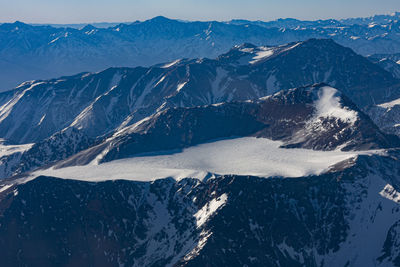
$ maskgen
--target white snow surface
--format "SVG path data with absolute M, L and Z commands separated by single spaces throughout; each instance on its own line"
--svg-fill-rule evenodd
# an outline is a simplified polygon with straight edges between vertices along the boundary
M 184 82 L 179 84 L 178 83 L 177 90 L 175 91 L 179 92 L 180 92 L 180 91 L 187 83 L 188 82 Z
M 9 185 L 4 185 L 1 187 L 0 188 L 0 193 L 5 191 L 14 185 L 12 184 L 7 184 Z
M 346 107 L 342 107 L 338 90 L 328 86 L 326 86 L 321 88 L 319 92 L 319 98 L 316 102 L 317 116 L 318 117 L 336 118 L 345 122 L 353 123 L 357 120 L 358 116 L 357 112 L 352 110 L 347 109 Z
M 400 98 L 398 99 L 396 99 L 390 102 L 385 103 L 377 105 L 380 107 L 386 108 L 388 108 L 386 109 L 391 108 L 397 105 L 400 105 Z
M 9 155 L 16 153 L 22 153 L 27 150 L 31 148 L 34 145 L 32 144 L 13 145 L 6 145 L 2 144 L 2 141 L 4 140 L 0 140 L 0 157 L 1 157 Z
M 228 198 L 227 194 L 224 194 L 220 196 L 220 197 L 212 199 L 212 200 L 195 213 L 194 217 L 196 218 L 196 223 L 198 228 L 202 226 L 205 222 L 207 222 L 210 217 L 219 209 L 226 204 Z
M 353 158 L 362 153 L 367 154 L 377 153 L 376 151 L 360 152 L 324 151 L 318 151 L 303 149 L 288 149 L 280 148 L 283 142 L 261 138 L 246 137 L 240 138 L 221 140 L 190 147 L 180 151 L 168 151 L 164 153 L 140 155 L 132 158 L 117 160 L 99 165 L 93 164 L 55 169 L 39 170 L 31 174 L 31 179 L 40 175 L 44 175 L 62 178 L 89 181 L 99 181 L 120 179 L 142 181 L 150 181 L 163 178 L 171 177 L 177 180 L 188 178 L 204 179 L 213 175 L 226 175 L 230 174 L 243 175 L 251 175 L 261 177 L 281 176 L 286 177 L 297 177 L 320 174 L 328 170 L 330 166 L 347 159 Z
M 176 60 L 172 62 L 166 64 L 161 67 L 162 68 L 169 68 L 177 64 L 181 61 L 181 59 L 177 59 L 179 60 Z
M 274 52 L 273 48 L 263 47 L 259 47 L 260 50 L 256 52 L 256 56 L 252 58 L 253 60 L 248 63 L 253 64 L 254 64 L 260 61 L 272 56 L 274 53 Z

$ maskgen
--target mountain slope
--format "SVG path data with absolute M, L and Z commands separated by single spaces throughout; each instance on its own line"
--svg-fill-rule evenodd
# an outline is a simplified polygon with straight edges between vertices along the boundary
M 396 78 L 400 78 L 400 64 L 396 62 L 400 62 L 400 58 L 395 61 L 388 54 L 387 57 L 386 57 L 382 55 L 373 55 L 369 57 L 368 57 L 371 61 L 379 65 L 386 70 L 391 73 Z
M 386 132 L 392 134 L 400 135 L 400 99 L 395 99 L 395 100 L 375 106 L 370 107 L 367 111 L 368 114 L 381 129 Z

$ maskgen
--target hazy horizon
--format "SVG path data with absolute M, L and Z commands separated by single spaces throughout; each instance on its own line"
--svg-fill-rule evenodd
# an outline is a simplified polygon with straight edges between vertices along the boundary
M 245 4 L 238 0 L 221 0 L 217 2 L 209 0 L 204 0 L 200 3 L 193 0 L 172 0 L 167 2 L 159 0 L 116 0 L 112 1 L 106 0 L 88 0 L 84 1 L 72 0 L 68 1 L 38 0 L 34 2 L 27 0 L 16 0 L 12 1 L 0 0 L 4 2 L 0 11 L 0 23 L 20 21 L 33 24 L 74 24 L 130 22 L 138 20 L 142 21 L 158 16 L 163 16 L 173 19 L 196 21 L 226 21 L 234 19 L 260 20 L 269 21 L 281 18 L 292 18 L 304 20 L 333 19 L 339 19 L 359 17 L 369 17 L 375 15 L 390 14 L 400 10 L 400 0 L 382 0 L 377 3 L 375 0 L 342 0 L 332 1 L 304 0 L 300 2 L 296 0 L 273 0 L 269 1 L 261 0 L 248 0 Z

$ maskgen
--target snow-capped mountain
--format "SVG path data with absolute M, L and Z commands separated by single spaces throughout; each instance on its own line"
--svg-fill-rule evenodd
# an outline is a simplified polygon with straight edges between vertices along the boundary
M 295 266 L 312 265 L 336 266 L 340 264 L 352 266 L 395 266 L 400 256 L 397 247 L 398 240 L 400 171 L 398 149 L 384 150 L 380 149 L 399 146 L 398 139 L 384 134 L 342 93 L 331 87 L 322 84 L 314 86 L 282 91 L 258 100 L 216 104 L 191 108 L 178 107 L 166 109 L 120 131 L 95 148 L 96 161 L 86 166 L 72 166 L 71 162 L 84 163 L 85 151 L 53 168 L 38 170 L 30 174 L 3 180 L 0 185 L 0 256 L 4 265 L 13 266 L 28 262 L 30 266 L 50 266 L 68 263 L 73 265 L 126 266 L 160 265 L 165 266 L 198 266 L 213 262 L 220 265 L 261 265 L 279 266 L 286 264 Z M 73 144 L 76 133 L 66 130 L 62 133 Z M 32 149 L 13 147 L 19 151 L 46 151 L 34 145 Z M 41 176 L 45 172 L 64 179 Z M 137 156 L 123 161 L 114 160 L 128 156 Z M 317 151 L 292 147 L 313 148 Z M 65 143 L 64 149 L 72 147 Z M 231 140 L 220 140 L 226 136 Z
M 399 97 L 399 81 L 386 71 L 350 50 L 339 45 L 330 40 L 311 40 L 274 47 L 259 47 L 249 44 L 237 46 L 216 59 L 180 60 L 147 68 L 114 68 L 98 73 L 87 73 L 45 81 L 26 82 L 14 90 L 0 94 L 0 136 L 12 144 L 37 143 L 18 160 L 8 154 L 1 159 L 4 171 L 1 176 L 5 177 L 69 157 L 80 151 L 97 144 L 101 144 L 103 140 L 148 117 L 173 107 L 191 107 L 209 105 L 225 102 L 253 100 L 287 89 L 323 82 L 333 85 L 362 108 L 375 103 L 383 103 Z
M 237 45 L 212 59 L 176 59 L 149 67 L 111 68 L 95 73 L 87 72 L 55 79 L 30 81 L 0 95 L 0 266 L 329 266 L 399 266 L 400 258 L 400 142 L 399 133 L 400 83 L 392 69 L 371 57 L 367 59 L 329 39 L 311 39 L 273 46 L 245 44 Z M 76 51 L 70 47 L 81 47 L 78 60 L 87 61 L 94 56 L 108 64 L 102 53 L 106 50 L 114 61 L 115 50 L 128 61 L 133 50 L 176 56 L 175 52 L 205 53 L 204 43 L 211 42 L 211 53 L 242 38 L 278 36 L 274 42 L 324 31 L 341 34 L 351 28 L 368 29 L 368 34 L 380 34 L 384 24 L 359 23 L 355 26 L 325 26 L 335 21 L 318 22 L 322 27 L 282 29 L 244 23 L 194 23 L 157 18 L 150 21 L 99 29 L 89 26 L 81 30 L 39 27 L 40 31 L 53 31 L 54 35 L 41 39 L 34 26 L 0 24 L 0 32 L 8 27 L 18 41 L 1 43 L 18 54 L 39 49 L 45 62 L 48 46 L 33 42 L 29 34 L 38 34 L 34 39 L 48 43 L 54 56 L 71 64 L 69 57 Z M 389 38 L 397 29 L 387 25 L 399 22 L 378 17 L 370 18 L 385 23 Z M 100 46 L 102 38 L 108 39 L 107 46 Z M 243 36 L 233 38 L 238 30 Z
M 341 92 L 324 84 L 285 90 L 259 99 L 194 107 L 177 107 L 161 110 L 149 117 L 117 132 L 103 143 L 55 165 L 0 181 L 0 256 L 5 266 L 14 266 L 29 262 L 28 266 L 52 266 L 62 264 L 108 266 L 191 266 L 206 265 L 211 262 L 223 266 L 305 266 L 370 266 L 396 266 L 399 258 L 398 241 L 400 218 L 400 199 L 399 139 L 382 133 L 364 113 Z M 72 139 L 79 134 L 65 130 L 62 134 L 74 145 L 79 144 Z M 13 147 L 19 151 L 43 151 L 34 144 L 32 148 Z M 73 166 L 83 164 L 88 155 L 94 159 L 86 166 Z M 64 144 L 67 150 L 71 144 Z
M 302 41 L 312 38 L 331 38 L 343 45 L 352 48 L 358 53 L 365 55 L 380 53 L 400 53 L 399 36 L 400 29 L 397 15 L 388 20 L 371 20 L 368 24 L 362 23 L 348 24 L 331 20 L 326 21 L 304 22 L 284 20 L 279 23 L 272 23 L 272 27 L 267 27 L 262 23 L 242 21 L 242 23 L 224 22 L 190 22 L 173 20 L 162 17 L 157 17 L 150 20 L 128 24 L 122 24 L 107 28 L 99 28 L 89 25 L 80 29 L 45 26 L 32 26 L 20 22 L 0 24 L 0 67 L 2 71 L 0 75 L 0 87 L 3 91 L 13 87 L 18 83 L 32 79 L 46 79 L 88 71 L 98 71 L 110 67 L 125 67 L 148 66 L 165 61 L 170 61 L 180 58 L 214 58 L 236 45 L 244 43 L 252 43 L 258 46 L 263 45 L 273 46 L 298 41 Z
M 26 82 L 13 90 L 0 94 L 0 137 L 16 144 L 38 142 L 68 127 L 72 127 L 81 130 L 89 136 L 95 138 L 132 124 L 168 107 L 187 107 L 234 101 L 254 99 L 273 94 L 278 91 L 323 82 L 331 85 L 345 93 L 354 102 L 361 107 L 377 103 L 383 103 L 400 97 L 399 87 L 400 82 L 389 73 L 365 58 L 329 40 L 312 39 L 307 41 L 275 47 L 258 47 L 248 44 L 236 47 L 215 59 L 179 60 L 166 64 L 161 64 L 146 68 L 113 68 L 97 73 L 87 73 L 51 80 Z
M 324 85 L 317 85 L 312 87 L 304 87 L 280 92 L 272 96 L 253 101 L 226 103 L 208 106 L 189 108 L 174 108 L 159 112 L 133 125 L 120 130 L 100 144 L 92 147 L 58 164 L 57 168 L 93 163 L 98 164 L 149 152 L 166 151 L 184 148 L 222 138 L 229 138 L 233 136 L 252 136 L 283 141 L 282 147 L 293 148 L 305 148 L 317 150 L 329 150 L 340 149 L 344 151 L 355 150 L 382 149 L 400 145 L 399 139 L 382 133 L 367 116 L 362 113 L 355 105 L 334 88 Z

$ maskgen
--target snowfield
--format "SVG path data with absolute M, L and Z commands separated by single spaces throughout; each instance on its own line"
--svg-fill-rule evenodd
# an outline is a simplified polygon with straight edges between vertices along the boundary
M 256 56 L 252 58 L 253 60 L 248 63 L 253 64 L 254 64 L 259 62 L 270 57 L 274 54 L 274 50 L 273 48 L 263 47 L 259 47 L 260 50 L 256 52 Z
M 203 179 L 214 174 L 226 175 L 230 174 L 243 175 L 249 175 L 263 177 L 279 176 L 286 177 L 297 177 L 320 174 L 328 170 L 330 166 L 347 159 L 353 158 L 362 153 L 367 154 L 377 153 L 377 151 L 362 152 L 318 151 L 303 149 L 288 149 L 280 148 L 282 142 L 262 138 L 247 137 L 241 138 L 222 140 L 195 146 L 179 151 L 171 151 L 164 153 L 142 155 L 127 159 L 117 160 L 99 165 L 93 164 L 82 166 L 76 166 L 59 169 L 53 169 L 39 170 L 31 174 L 31 178 L 43 175 L 69 179 L 74 179 L 88 181 L 99 181 L 119 179 L 143 181 L 150 181 L 163 178 L 171 177 L 177 180 L 189 177 Z
M 396 99 L 390 102 L 385 103 L 377 105 L 377 106 L 382 107 L 388 109 L 389 109 L 397 105 L 400 105 L 400 98 L 398 99 Z
M 4 140 L 2 139 L 0 139 L 0 157 L 7 156 L 16 153 L 22 153 L 30 149 L 33 145 L 33 144 L 14 145 L 5 145 L 3 144 Z

